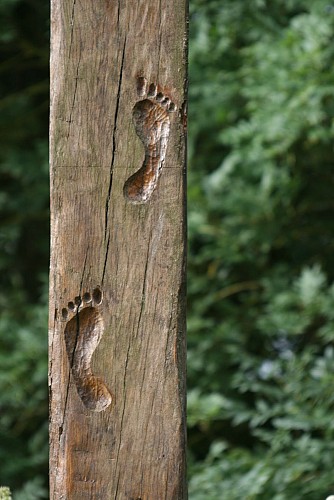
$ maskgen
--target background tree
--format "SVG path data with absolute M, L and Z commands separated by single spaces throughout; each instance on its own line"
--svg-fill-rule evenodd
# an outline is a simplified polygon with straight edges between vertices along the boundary
M 15 493 L 14 498 L 23 500 L 46 498 L 48 437 L 46 376 L 47 370 L 47 296 L 46 291 L 49 255 L 48 174 L 47 142 L 48 124 L 48 4 L 37 0 L 29 1 L 3 0 L 0 6 L 1 25 L 0 44 L 0 142 L 0 212 L 0 381 L 0 484 L 11 486 Z
M 245 2 L 241 0 L 191 0 L 189 151 L 190 166 L 189 183 L 189 413 L 190 499 L 195 500 L 259 499 L 292 500 L 324 498 L 334 491 L 332 475 L 333 451 L 333 324 L 334 273 L 333 252 L 333 137 L 334 89 L 333 62 L 334 8 L 325 0 L 282 0 Z M 30 492 L 32 479 L 47 476 L 46 382 L 46 320 L 44 288 L 48 265 L 47 105 L 48 13 L 44 1 L 3 0 L 0 7 L 2 19 L 1 50 L 1 218 L 0 421 L 0 483 Z M 34 492 L 21 498 L 42 498 L 35 485 Z
M 189 417 L 192 472 L 190 495 L 192 499 L 217 498 L 279 499 L 324 498 L 334 488 L 330 465 L 333 454 L 333 338 L 333 148 L 333 58 L 334 10 L 327 2 L 277 1 L 271 2 L 192 2 L 190 56 L 190 173 L 189 358 Z

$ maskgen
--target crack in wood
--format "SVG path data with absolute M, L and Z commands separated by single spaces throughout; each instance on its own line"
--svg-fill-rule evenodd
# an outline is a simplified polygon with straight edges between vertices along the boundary
M 68 128 L 67 139 L 69 138 L 71 125 L 72 121 L 72 117 L 75 104 L 76 97 L 78 85 L 79 73 L 79 68 L 81 59 L 81 55 L 80 53 L 78 62 L 77 64 L 75 82 L 75 86 L 73 96 L 72 104 L 69 117 L 68 124 Z
M 70 40 L 69 49 L 69 53 L 68 58 L 70 59 L 71 52 L 72 48 L 73 38 L 74 18 L 74 12 L 76 1 L 77 0 L 73 0 L 71 15 L 70 23 L 71 27 Z
M 105 208 L 105 239 L 107 230 L 110 202 L 112 188 L 113 174 L 114 165 L 116 153 L 116 136 L 117 124 L 121 92 L 125 56 L 126 44 L 127 39 L 125 35 L 124 41 L 122 55 L 120 70 L 116 101 L 114 119 L 113 133 L 112 142 L 112 155 L 110 169 L 110 177 L 108 190 Z
M 103 267 L 102 278 L 101 282 L 103 285 L 105 276 L 107 262 L 108 258 L 110 242 L 110 232 L 109 232 L 107 244 L 105 254 L 104 264 Z

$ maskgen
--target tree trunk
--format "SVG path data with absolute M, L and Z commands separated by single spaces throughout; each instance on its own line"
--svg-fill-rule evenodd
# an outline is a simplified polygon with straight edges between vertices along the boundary
M 185 233 L 186 76 L 187 0 L 143 0 L 133 1 L 51 0 L 51 115 L 50 138 L 51 188 L 51 246 L 49 348 L 50 428 L 50 500 L 118 499 L 137 500 L 186 499 L 185 460 Z

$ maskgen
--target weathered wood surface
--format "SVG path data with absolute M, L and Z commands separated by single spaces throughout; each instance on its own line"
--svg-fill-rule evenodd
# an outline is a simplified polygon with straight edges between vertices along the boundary
M 175 500 L 187 498 L 185 476 L 185 225 L 186 22 L 187 12 L 186 0 L 120 0 L 116 2 L 109 0 L 51 0 L 51 106 L 50 129 L 51 209 L 50 320 L 49 324 L 50 449 L 50 500 L 117 500 Z M 145 156 L 145 167 L 129 188 L 128 180 L 142 165 Z M 154 104 L 137 105 L 137 116 L 133 109 L 136 103 L 145 100 Z M 162 105 L 160 93 L 170 98 L 176 108 L 167 99 Z M 151 133 L 158 136 L 153 146 L 150 142 Z M 149 119 L 156 122 L 152 130 Z

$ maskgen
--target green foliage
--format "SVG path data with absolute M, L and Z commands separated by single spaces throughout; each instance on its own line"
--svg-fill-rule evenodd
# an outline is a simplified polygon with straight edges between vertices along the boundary
M 47 471 L 48 439 L 47 414 L 47 387 L 46 383 L 47 365 L 47 319 L 46 308 L 39 305 L 28 307 L 23 303 L 21 317 L 17 318 L 12 312 L 5 311 L 1 318 L 0 325 L 0 361 L 2 369 L 0 375 L 0 392 L 1 396 L 0 405 L 0 441 L 2 445 L 0 449 L 1 476 L 9 484 L 16 486 L 22 485 L 23 481 Z M 16 303 L 20 307 L 19 298 Z
M 331 68 L 333 59 L 334 13 L 333 7 L 323 0 L 234 2 L 193 0 L 191 7 L 190 75 L 189 273 L 189 401 L 190 495 L 192 499 L 269 499 L 281 500 L 326 498 L 334 489 L 331 460 L 333 453 L 333 426 L 331 416 L 334 408 L 333 327 L 334 276 L 332 226 L 332 154 L 334 106 L 334 77 Z
M 189 179 L 189 435 L 190 499 L 195 500 L 268 500 L 324 499 L 334 491 L 332 475 L 334 386 L 334 272 L 332 227 L 333 207 L 332 147 L 334 131 L 334 76 L 332 70 L 334 51 L 334 6 L 323 0 L 223 0 L 191 0 Z M 0 480 L 11 487 L 14 500 L 40 499 L 47 497 L 46 288 L 48 261 L 48 187 L 47 158 L 48 86 L 48 4 L 39 0 L 2 0 L 0 7 L 1 24 L 0 103 L 0 186 L 0 309 Z
M 43 499 L 48 498 L 48 493 L 47 489 L 43 486 L 41 478 L 35 478 L 25 483 L 24 487 L 14 495 L 14 500 L 39 500 Z
M 5 487 L 0 487 L 0 500 L 10 500 L 12 499 L 11 494 L 9 488 Z
M 47 139 L 48 131 L 48 4 L 37 0 L 2 0 L 0 7 L 1 26 L 0 43 L 1 60 L 0 99 L 0 249 L 0 408 L 0 480 L 11 487 L 14 500 L 22 500 L 46 498 L 48 444 L 47 425 L 47 300 L 46 289 L 49 247 L 48 182 Z

